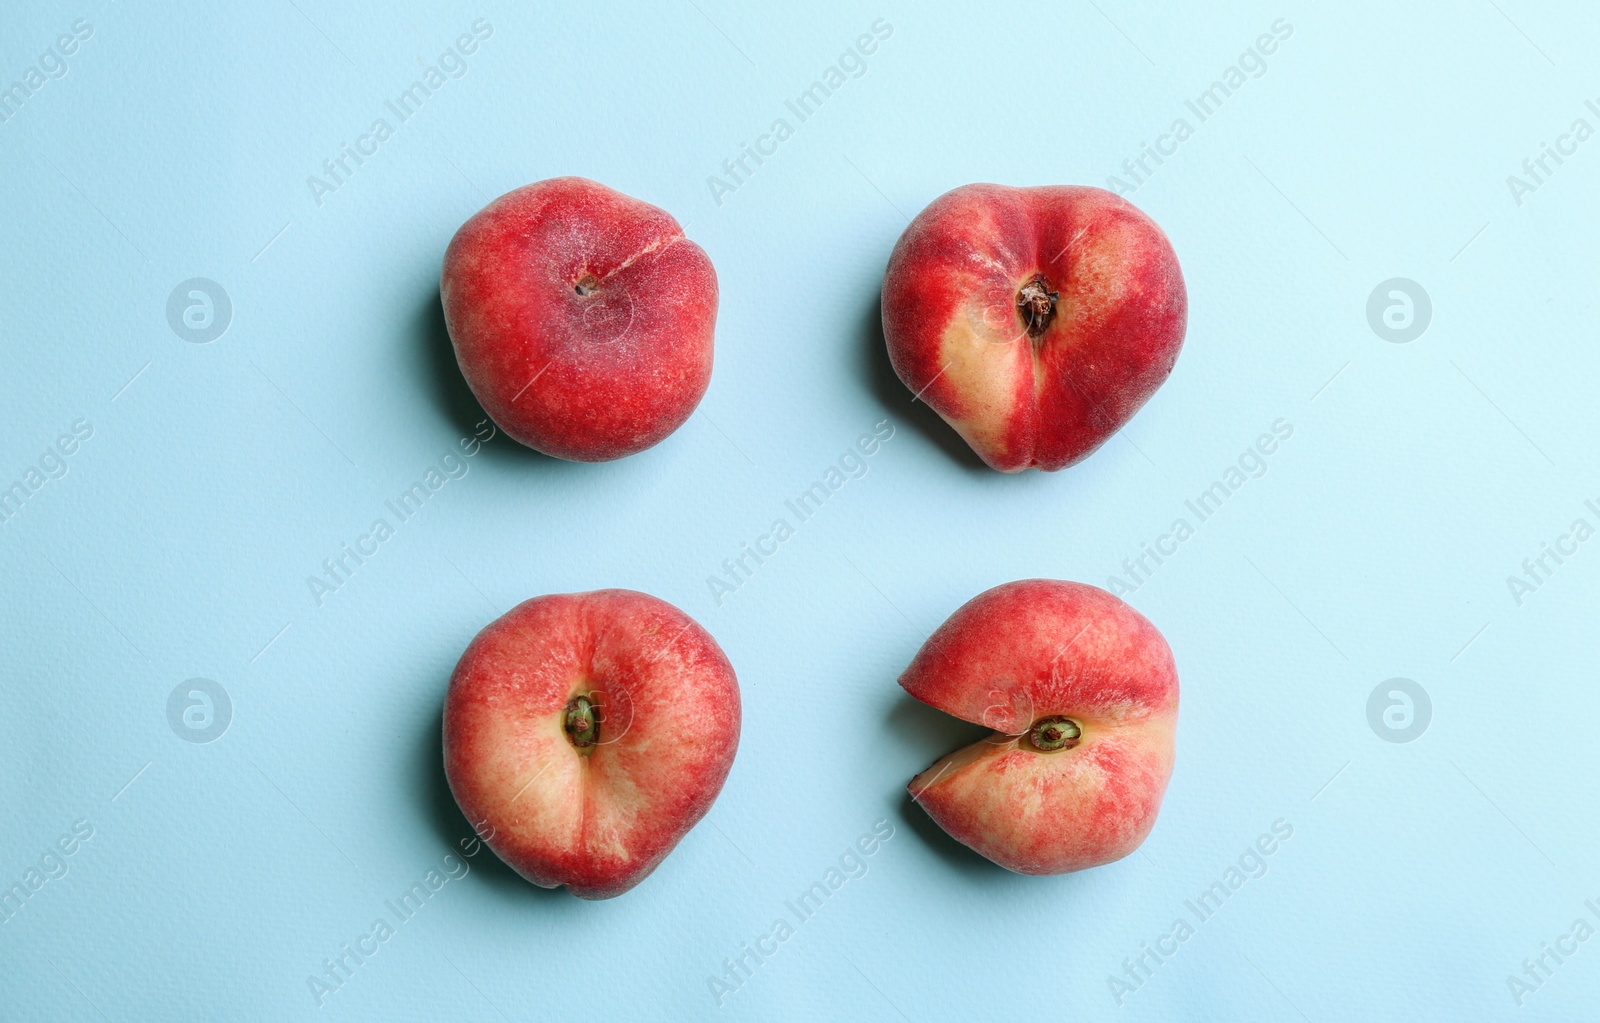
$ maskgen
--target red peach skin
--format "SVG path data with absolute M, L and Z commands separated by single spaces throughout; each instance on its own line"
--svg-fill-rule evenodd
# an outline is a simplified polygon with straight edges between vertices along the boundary
M 951 715 L 994 729 L 994 734 L 940 760 L 909 783 L 911 796 L 953 837 L 1003 867 L 1024 874 L 1058 874 L 1104 864 L 1128 855 L 1144 841 L 1154 824 L 1172 768 L 1179 684 L 1171 651 L 1155 627 L 1122 600 L 1094 586 L 1036 578 L 1005 584 L 984 592 L 961 607 L 927 640 L 899 681 L 912 696 Z M 1045 753 L 1029 739 L 1037 722 L 1067 717 L 1082 731 L 1075 745 Z
M 532 883 L 548 888 L 562 885 L 583 899 L 612 898 L 644 880 L 710 808 L 735 760 L 742 709 L 734 670 L 710 634 L 669 603 L 643 593 L 615 589 L 538 597 L 524 602 L 485 628 L 469 645 L 452 675 L 444 709 L 444 762 L 450 787 L 464 813 L 499 857 Z M 567 711 L 580 696 L 594 704 L 598 740 L 580 749 L 566 729 Z
M 972 183 L 938 197 L 913 220 L 892 251 L 883 286 L 882 319 L 890 359 L 900 379 L 954 428 L 989 466 L 1007 473 L 1031 467 L 1054 471 L 1081 461 L 1127 423 L 1168 377 L 1179 353 L 1187 323 L 1186 291 L 1175 253 L 1163 231 L 1134 205 L 1103 189 L 1083 186 L 1014 187 Z
M 514 439 L 545 454 L 576 461 L 608 461 L 648 448 L 668 436 L 692 414 L 710 383 L 718 296 L 717 277 L 709 259 L 666 211 L 587 179 L 565 176 L 522 187 L 495 200 L 461 226 L 447 249 L 439 285 L 446 323 L 461 368 L 474 395 L 497 424 Z

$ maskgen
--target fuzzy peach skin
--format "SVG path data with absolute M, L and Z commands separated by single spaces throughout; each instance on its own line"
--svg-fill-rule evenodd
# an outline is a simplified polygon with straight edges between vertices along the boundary
M 709 257 L 666 211 L 590 180 L 565 176 L 528 185 L 501 196 L 469 219 L 457 232 L 446 250 L 440 284 L 445 320 L 462 371 L 475 396 L 503 431 L 523 444 L 555 457 L 580 461 L 608 461 L 649 448 L 669 435 L 692 414 L 710 383 L 718 293 L 717 278 Z
M 989 466 L 1001 471 L 1058 470 L 1084 459 L 1130 420 L 1168 377 L 1179 353 L 1187 323 L 1186 289 L 1175 254 L 1164 232 L 1134 205 L 1110 192 L 1087 186 L 1012 187 L 973 183 L 943 194 L 916 216 L 892 251 L 883 286 L 882 319 L 890 360 L 903 383 L 945 419 Z
M 994 734 L 938 761 L 908 785 L 913 798 L 950 835 L 1004 868 L 1023 874 L 1057 874 L 1100 865 L 1125 857 L 1142 843 L 1154 824 L 1173 765 L 1179 682 L 1170 648 L 1152 624 L 1120 599 L 1096 587 L 1073 582 L 1033 579 L 1004 584 L 984 592 L 958 609 L 925 643 L 899 681 L 912 696 L 951 715 L 994 729 Z M 1068 718 L 1082 731 L 1075 745 L 1044 753 L 1032 740 L 1036 724 Z
M 547 888 L 563 885 L 585 900 L 615 897 L 641 882 L 710 809 L 733 763 L 740 733 L 741 707 L 735 672 L 713 638 L 686 614 L 658 598 L 627 589 L 537 597 L 520 604 L 485 628 L 469 645 L 451 677 L 444 710 L 444 762 L 449 785 L 463 812 L 499 857 L 532 883 Z M 581 698 L 591 703 L 595 730 L 587 747 L 576 744 L 568 713 Z

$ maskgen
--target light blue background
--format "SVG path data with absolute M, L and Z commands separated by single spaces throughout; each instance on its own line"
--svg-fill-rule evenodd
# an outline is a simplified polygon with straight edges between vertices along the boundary
M 1588 110 L 1600 14 L 1578 2 L 1258 3 L 1182 11 L 1142 0 L 929 9 L 899 0 L 765 9 L 719 0 L 630 5 L 266 2 L 236 9 L 102 2 L 0 13 L 0 85 L 14 79 L 78 17 L 94 28 L 68 69 L 1 124 L 0 483 L 17 479 L 78 418 L 95 434 L 0 532 L 5 601 L 0 728 L 0 884 L 15 882 L 80 818 L 96 833 L 0 932 L 0 1018 L 35 1020 L 789 1018 L 947 1020 L 1037 1015 L 1126 1020 L 1579 1019 L 1600 997 L 1600 941 L 1589 940 L 1518 1008 L 1506 981 L 1599 898 L 1594 629 L 1600 545 L 1585 545 L 1519 606 L 1505 580 L 1598 499 L 1595 304 L 1600 141 L 1589 141 L 1519 207 L 1505 179 Z M 481 853 L 319 1008 L 306 981 L 470 833 L 443 786 L 437 731 L 447 673 L 474 632 L 521 598 L 605 586 L 637 587 L 676 603 L 711 630 L 738 669 L 746 712 L 740 754 L 719 802 L 652 878 L 623 898 L 596 904 L 533 888 Z M 1295 33 L 1132 197 L 1170 233 L 1190 285 L 1189 338 L 1171 380 L 1119 436 L 1073 470 L 1008 478 L 985 470 L 890 374 L 876 323 L 881 272 L 907 215 L 966 181 L 1102 184 L 1280 17 Z M 928 632 L 980 589 L 1023 576 L 1106 582 L 1279 417 L 1294 436 L 1129 599 L 1170 639 L 1184 686 L 1177 767 L 1158 826 L 1138 856 L 1076 876 L 1011 876 L 950 842 L 903 796 L 906 780 L 972 732 L 908 700 L 893 681 Z M 722 292 L 714 379 L 699 413 L 657 449 L 605 466 L 558 463 L 497 438 L 319 608 L 305 583 L 481 418 L 453 365 L 437 305 L 438 262 L 455 227 L 494 194 L 562 173 L 588 175 L 670 210 L 716 261 Z M 862 433 L 887 418 L 895 438 L 722 607 L 705 583 Z M 705 182 L 880 16 L 895 30 L 854 78 L 719 207 Z M 305 182 L 479 17 L 495 31 L 452 79 L 319 208 Z M 1119 1008 L 1106 983 L 1279 818 L 1294 837 Z M 719 1009 L 707 983 L 880 818 L 895 836 Z M 216 680 L 234 702 L 229 731 L 207 746 L 180 741 L 166 719 L 168 693 L 193 676 Z M 221 339 L 192 345 L 168 329 L 167 295 L 192 276 L 219 281 L 235 307 Z M 1396 275 L 1428 289 L 1434 320 L 1412 344 L 1381 341 L 1365 317 L 1369 292 Z M 1431 694 L 1432 724 L 1414 743 L 1383 742 L 1366 718 L 1369 692 L 1399 675 Z

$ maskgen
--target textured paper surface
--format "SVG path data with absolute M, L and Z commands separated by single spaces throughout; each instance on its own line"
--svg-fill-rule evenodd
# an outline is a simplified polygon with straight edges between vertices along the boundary
M 1 156 L 0 481 L 25 495 L 0 528 L 6 590 L 0 725 L 0 885 L 39 883 L 0 926 L 0 1016 L 9 1019 L 968 1019 L 1034 1012 L 1102 1020 L 1577 1019 L 1600 996 L 1593 613 L 1599 586 L 1600 528 L 1594 328 L 1600 144 L 1572 126 L 1600 130 L 1599 15 L 1580 3 L 1222 5 L 1181 11 L 1150 3 L 772 8 L 713 0 L 622 6 L 276 3 L 178 8 L 105 1 L 0 12 Z M 621 899 L 594 905 L 528 887 L 469 840 L 439 769 L 439 712 L 447 673 L 476 630 L 526 596 L 604 586 L 636 587 L 678 604 L 717 637 L 738 671 L 746 710 L 741 751 L 720 801 L 652 878 Z M 1169 382 L 1125 430 L 1085 463 L 1056 475 L 990 473 L 891 375 L 876 322 L 880 274 L 908 215 L 963 182 L 1106 184 L 1111 176 L 1170 233 L 1190 286 L 1189 340 Z M 980 589 L 1030 575 L 1122 584 L 1174 647 L 1183 687 L 1176 771 L 1159 824 L 1139 855 L 1078 876 L 1010 876 L 952 844 L 904 797 L 904 783 L 971 731 L 907 700 L 894 681 L 928 631 Z M 450 356 L 437 303 L 438 262 L 455 227 L 494 194 L 562 173 L 587 175 L 670 210 L 714 259 L 722 286 L 715 375 L 700 412 L 657 449 L 610 465 L 567 465 L 490 438 Z M 803 523 L 786 507 L 881 422 L 894 434 Z M 708 583 L 780 520 L 794 530 L 731 594 Z M 441 483 L 408 519 L 388 507 L 433 467 Z M 371 552 L 321 593 L 307 581 L 358 543 Z

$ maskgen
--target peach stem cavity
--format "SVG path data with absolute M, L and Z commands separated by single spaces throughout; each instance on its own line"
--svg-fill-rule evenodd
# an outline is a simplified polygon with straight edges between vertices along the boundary
M 1073 748 L 1080 742 L 1082 734 L 1081 726 L 1072 719 L 1062 716 L 1041 718 L 1034 724 L 1027 735 L 1027 740 L 1032 747 L 1041 752 L 1057 752 Z
M 597 744 L 599 737 L 600 724 L 593 705 L 586 696 L 576 696 L 567 704 L 564 714 L 564 729 L 569 741 L 576 749 L 587 750 Z
M 1036 339 L 1044 334 L 1056 316 L 1059 293 L 1051 290 L 1049 281 L 1041 274 L 1036 274 L 1017 292 L 1016 305 L 1024 320 L 1029 337 Z

